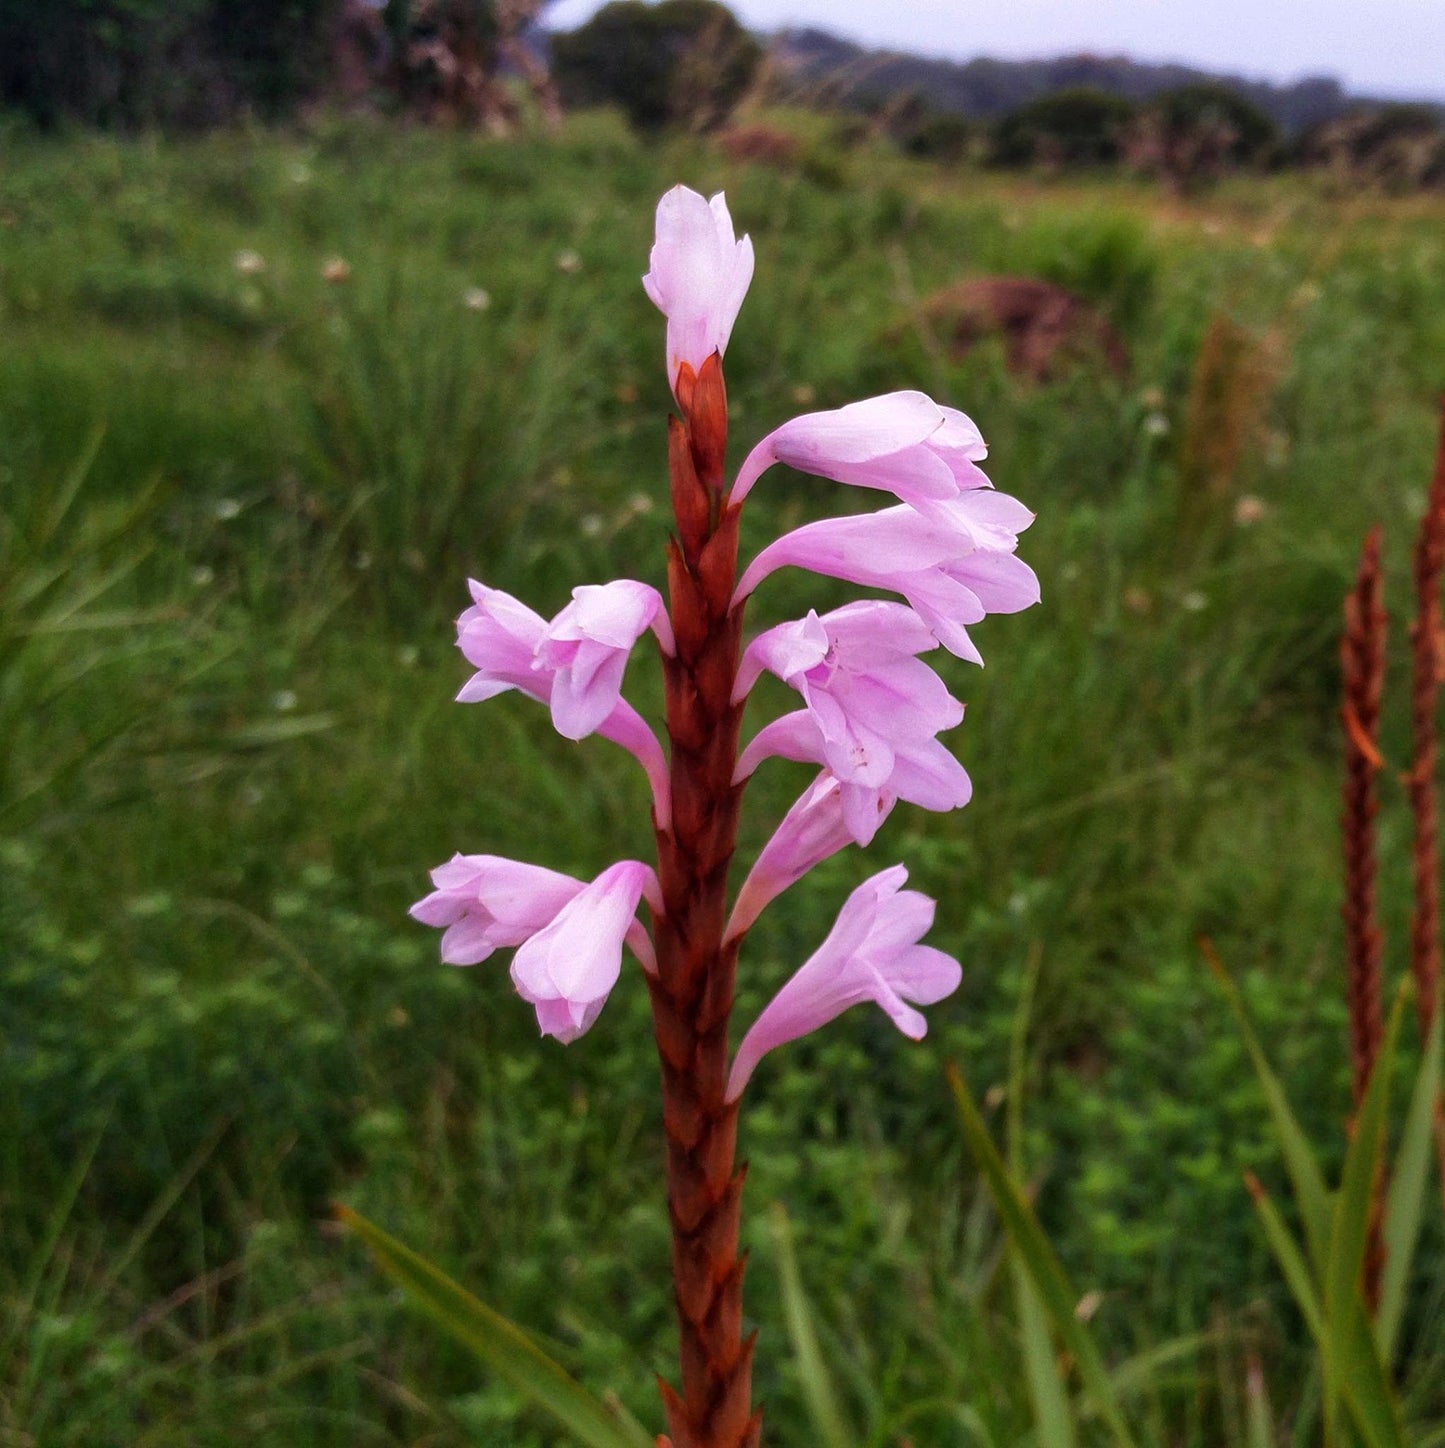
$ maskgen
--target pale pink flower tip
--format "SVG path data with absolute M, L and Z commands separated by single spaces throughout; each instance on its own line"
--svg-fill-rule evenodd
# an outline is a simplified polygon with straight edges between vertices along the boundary
M 667 625 L 660 594 L 651 586 L 630 580 L 620 580 L 604 585 L 584 585 L 573 590 L 573 600 L 550 622 L 536 644 L 532 668 L 552 680 L 550 704 L 554 727 L 566 738 L 581 739 L 599 728 L 620 700 L 622 679 L 632 647 L 650 625 Z M 670 648 L 670 630 L 665 634 Z
M 568 1043 L 590 1029 L 619 976 L 624 939 L 637 940 L 642 931 L 633 919 L 652 874 L 650 867 L 639 861 L 623 861 L 610 867 L 563 906 L 552 921 L 527 940 L 515 954 L 510 975 L 519 994 L 535 1008 L 541 1032 Z
M 933 1004 L 951 994 L 961 982 L 961 966 L 946 953 L 917 943 L 933 923 L 934 903 L 920 893 L 901 889 L 908 875 L 901 864 L 872 877 L 850 895 L 827 939 L 776 995 L 744 1037 L 732 1065 L 726 1095 L 729 1101 L 739 1098 L 760 1059 L 772 1049 L 815 1030 L 854 1005 L 870 1000 L 879 1005 L 904 1034 L 916 1040 L 926 1033 L 926 1019 L 912 1006 Z
M 685 361 L 696 372 L 713 352 L 725 352 L 730 333 L 752 277 L 754 260 L 750 238 L 737 239 L 722 192 L 708 200 L 686 187 L 676 186 L 664 195 L 657 206 L 655 241 L 650 254 L 650 269 L 642 281 L 649 297 L 667 318 L 666 348 L 668 385 L 675 387 L 679 368 Z

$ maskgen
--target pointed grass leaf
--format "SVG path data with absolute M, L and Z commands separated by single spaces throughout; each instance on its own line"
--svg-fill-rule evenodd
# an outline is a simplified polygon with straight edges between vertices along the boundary
M 1403 1014 L 1404 996 L 1402 989 L 1393 1004 L 1381 1048 L 1370 1076 L 1368 1088 L 1357 1112 L 1330 1225 L 1328 1265 L 1324 1278 L 1325 1311 L 1328 1319 L 1337 1323 L 1343 1320 L 1349 1303 L 1359 1292 L 1373 1206 L 1382 1165 L 1391 1064 Z
M 1357 1114 L 1331 1222 L 1329 1254 L 1324 1284 L 1324 1309 L 1332 1341 L 1331 1358 L 1339 1373 L 1339 1386 L 1367 1448 L 1403 1448 L 1405 1437 L 1399 1410 L 1361 1294 L 1361 1276 L 1386 1136 L 1390 1071 L 1411 983 L 1407 978 L 1396 995 L 1366 1094 Z
M 992 1141 L 963 1078 L 951 1063 L 946 1070 L 967 1146 L 981 1172 L 1001 1220 L 1048 1313 L 1058 1337 L 1074 1358 L 1084 1390 L 1120 1448 L 1132 1448 L 1133 1441 L 1107 1370 L 1093 1338 L 1076 1315 L 1077 1298 L 1060 1263 L 1022 1192 L 1013 1180 Z
M 349 1208 L 338 1204 L 334 1209 L 338 1219 L 367 1245 L 383 1272 L 404 1289 L 411 1300 L 479 1358 L 499 1378 L 553 1416 L 580 1443 L 590 1448 L 654 1448 L 654 1441 L 580 1385 L 519 1328 L 478 1300 L 435 1266 Z
M 1437 1010 L 1428 1035 L 1391 1176 L 1384 1228 L 1386 1254 L 1377 1326 L 1382 1358 L 1387 1366 L 1392 1362 L 1426 1197 L 1430 1190 L 1434 1113 L 1441 1089 L 1442 1015 Z
M 1251 1354 L 1246 1366 L 1246 1448 L 1274 1448 L 1274 1436 L 1273 1417 L 1265 1378 L 1259 1361 Z
M 1281 1149 L 1305 1230 L 1309 1259 L 1316 1272 L 1323 1275 L 1329 1243 L 1330 1196 L 1315 1154 L 1288 1101 L 1280 1081 L 1271 1068 L 1245 1010 L 1242 995 L 1207 939 L 1201 939 L 1200 947 L 1234 1014 L 1259 1080 Z
M 1034 1413 L 1037 1441 L 1048 1448 L 1073 1448 L 1077 1441 L 1067 1388 L 1048 1329 L 1047 1315 L 1026 1269 L 1015 1253 L 1010 1265 L 1026 1380 Z
M 1024 1367 L 1039 1442 L 1051 1448 L 1072 1448 L 1076 1441 L 1067 1384 L 1051 1339 L 1046 1311 L 1015 1248 L 1010 1254 L 1010 1274 L 1014 1293 Z M 1029 952 L 1011 1032 L 1007 1093 L 1006 1136 L 1008 1168 L 1017 1181 L 1025 1178 L 1023 1120 L 1028 1025 L 1042 960 L 1042 951 L 1036 942 Z
M 1328 1341 L 1324 1313 L 1319 1294 L 1304 1255 L 1277 1208 L 1259 1181 L 1250 1173 L 1246 1173 L 1246 1184 L 1264 1230 L 1267 1241 L 1310 1333 L 1323 1355 L 1327 1355 Z
M 782 1203 L 774 1203 L 770 1210 L 770 1224 L 778 1260 L 780 1285 L 786 1321 L 817 1442 L 823 1448 L 852 1448 L 854 1440 L 848 1429 L 814 1328 L 812 1310 L 803 1287 L 794 1249 L 790 1222 Z

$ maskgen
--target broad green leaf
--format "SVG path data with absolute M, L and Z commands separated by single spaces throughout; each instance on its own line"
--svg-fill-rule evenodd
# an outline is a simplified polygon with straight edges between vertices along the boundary
M 1219 983 L 1238 1024 L 1261 1085 L 1280 1145 L 1304 1225 L 1309 1258 L 1316 1272 L 1323 1275 L 1329 1243 L 1330 1198 L 1318 1160 L 1293 1111 L 1281 1085 L 1270 1066 L 1247 1015 L 1239 989 L 1207 942 L 1201 942 L 1206 960 Z
M 793 1246 L 790 1222 L 782 1203 L 773 1203 L 770 1212 L 772 1233 L 778 1258 L 780 1284 L 786 1321 L 817 1442 L 825 1448 L 852 1448 L 853 1438 L 848 1430 L 813 1325 L 812 1311 L 802 1284 Z
M 1434 1160 L 1433 1139 L 1433 1116 L 1441 1086 L 1442 1014 L 1437 1010 L 1424 1050 L 1391 1177 L 1384 1229 L 1386 1256 L 1377 1326 L 1383 1362 L 1389 1366 L 1393 1358 L 1426 1197 L 1431 1191 L 1431 1168 Z
M 431 1263 L 347 1207 L 336 1206 L 337 1217 L 369 1247 L 383 1271 L 405 1290 L 415 1303 L 483 1361 L 501 1379 L 550 1413 L 586 1448 L 654 1448 L 653 1440 L 639 1433 L 573 1379 L 561 1366 L 545 1354 L 522 1330 L 478 1300 Z
M 1053 1323 L 1053 1328 L 1074 1359 L 1084 1388 L 1117 1443 L 1132 1448 L 1133 1442 L 1107 1371 L 1093 1339 L 1076 1315 L 1077 1296 L 1024 1196 L 1011 1177 L 989 1134 L 960 1073 L 950 1064 L 948 1074 L 967 1145 L 981 1171 L 1001 1219 Z

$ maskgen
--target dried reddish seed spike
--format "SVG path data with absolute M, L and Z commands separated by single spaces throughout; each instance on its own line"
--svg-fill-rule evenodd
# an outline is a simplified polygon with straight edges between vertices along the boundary
M 1342 820 L 1345 893 L 1343 908 L 1346 943 L 1346 993 L 1349 1013 L 1353 1098 L 1357 1111 L 1364 1098 L 1382 1043 L 1381 986 L 1382 938 L 1375 911 L 1375 818 L 1378 807 L 1374 781 L 1381 764 L 1378 736 L 1385 663 L 1386 617 L 1382 602 L 1381 530 L 1377 525 L 1365 539 L 1355 586 L 1345 600 L 1345 628 L 1340 647 L 1343 687 L 1342 718 L 1345 725 L 1345 777 Z M 1365 1298 L 1372 1312 L 1378 1307 L 1384 1253 L 1378 1189 L 1366 1251 Z
M 1412 719 L 1413 757 L 1407 785 L 1414 817 L 1413 867 L 1414 891 L 1410 959 L 1417 992 L 1417 1008 L 1422 1039 L 1428 1032 L 1436 1011 L 1440 962 L 1440 919 L 1437 805 L 1435 779 L 1438 749 L 1436 717 L 1440 686 L 1445 677 L 1442 662 L 1441 572 L 1445 564 L 1445 402 L 1442 398 L 1440 435 L 1433 479 L 1415 547 L 1414 572 L 1417 612 L 1411 627 L 1413 662 Z

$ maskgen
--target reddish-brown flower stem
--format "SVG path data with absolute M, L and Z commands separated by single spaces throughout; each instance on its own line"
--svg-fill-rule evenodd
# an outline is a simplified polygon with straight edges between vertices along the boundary
M 674 1448 L 756 1448 L 762 1421 L 750 1402 L 753 1340 L 742 1335 L 741 1289 L 744 1264 L 738 1245 L 743 1171 L 735 1166 L 737 1106 L 724 1100 L 728 1069 L 728 1023 L 733 997 L 737 942 L 723 946 L 728 868 L 735 844 L 740 786 L 733 785 L 742 710 L 731 698 L 739 660 L 742 610 L 729 607 L 736 576 L 738 510 L 726 505 L 723 471 L 727 406 L 717 354 L 695 374 L 685 365 L 676 390 L 683 417 L 670 424 L 669 459 L 677 536 L 668 549 L 669 603 L 677 653 L 664 661 L 666 718 L 671 750 L 672 821 L 656 838 L 663 910 L 653 918 L 658 973 L 649 980 L 661 1074 L 673 1273 L 680 1342 L 681 1392 L 660 1384 Z
M 1380 709 L 1384 678 L 1386 617 L 1382 602 L 1381 529 L 1377 526 L 1366 536 L 1354 589 L 1345 597 L 1345 627 L 1341 642 L 1345 768 L 1342 823 L 1344 854 L 1344 915 L 1346 946 L 1346 993 L 1349 1012 L 1353 1098 L 1356 1112 L 1363 1101 L 1382 1042 L 1381 975 L 1382 939 L 1375 910 L 1375 818 L 1378 808 L 1374 779 L 1382 763 L 1378 745 Z M 1365 1296 L 1372 1313 L 1378 1306 L 1383 1257 L 1379 1186 L 1377 1182 L 1364 1270 Z
M 1442 397 L 1439 440 L 1432 482 L 1413 557 L 1417 613 L 1411 627 L 1413 666 L 1412 697 L 1412 763 L 1406 780 L 1414 821 L 1412 860 L 1414 892 L 1410 947 L 1410 966 L 1416 989 L 1416 1003 L 1422 1041 L 1428 1034 L 1438 1008 L 1440 957 L 1440 893 L 1436 778 L 1438 750 L 1437 715 L 1440 686 L 1445 679 L 1445 629 L 1441 613 L 1441 575 L 1445 562 L 1445 401 Z M 1435 1131 L 1442 1195 L 1445 1199 L 1445 1113 L 1436 1099 Z

